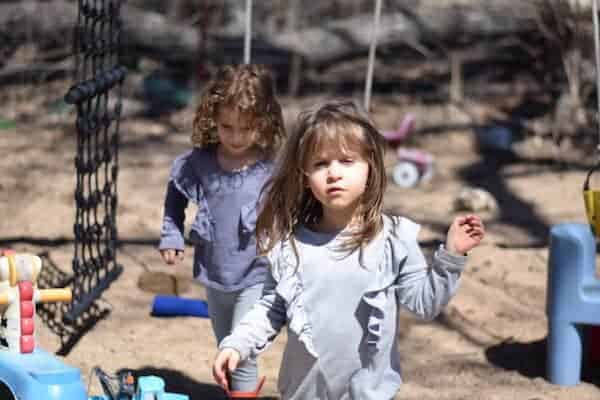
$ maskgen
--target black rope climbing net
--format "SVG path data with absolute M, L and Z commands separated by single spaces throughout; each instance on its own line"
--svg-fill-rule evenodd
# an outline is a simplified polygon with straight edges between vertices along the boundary
M 127 70 L 119 64 L 120 43 L 122 24 L 120 17 L 121 0 L 79 0 L 77 24 L 74 33 L 75 83 L 65 96 L 65 100 L 76 107 L 77 146 L 75 159 L 76 175 L 75 201 L 76 205 L 76 215 L 74 227 L 75 247 L 72 263 L 73 271 L 71 282 L 73 293 L 73 302 L 64 316 L 65 322 L 74 323 L 100 297 L 102 293 L 122 272 L 122 268 L 117 262 L 117 227 L 116 223 L 119 129 L 122 84 Z
M 73 323 L 65 324 L 64 318 L 70 307 L 68 304 L 59 302 L 55 303 L 50 302 L 46 303 L 39 303 L 36 307 L 36 312 L 46 326 L 60 338 L 61 344 L 60 348 L 55 352 L 59 355 L 66 356 L 83 336 L 100 320 L 104 318 L 109 314 L 110 310 L 102 304 L 95 302 L 76 319 Z M 37 283 L 40 288 L 56 288 L 70 286 L 73 281 L 73 276 L 65 272 L 53 259 L 48 251 L 37 255 L 39 255 L 42 259 L 43 268 L 38 278 Z

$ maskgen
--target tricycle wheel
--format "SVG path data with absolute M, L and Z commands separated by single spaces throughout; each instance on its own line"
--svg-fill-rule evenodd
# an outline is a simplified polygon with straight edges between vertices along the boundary
M 419 171 L 416 165 L 413 163 L 405 161 L 400 162 L 393 168 L 392 175 L 393 182 L 397 185 L 405 188 L 414 187 L 418 183 L 419 179 Z

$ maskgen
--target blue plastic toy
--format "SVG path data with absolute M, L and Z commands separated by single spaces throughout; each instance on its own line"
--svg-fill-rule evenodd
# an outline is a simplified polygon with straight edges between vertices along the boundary
M 121 373 L 116 376 L 110 376 L 104 373 L 100 368 L 96 367 L 94 371 L 99 379 L 105 394 L 102 396 L 93 396 L 88 400 L 188 400 L 188 396 L 184 395 L 170 393 L 164 392 L 165 384 L 162 378 L 155 376 L 144 376 L 139 378 L 136 385 L 132 372 L 126 371 Z
M 552 227 L 550 235 L 550 247 L 547 298 L 548 335 L 547 348 L 547 377 L 550 382 L 562 385 L 574 385 L 580 382 L 584 343 L 584 325 L 600 325 L 600 282 L 596 277 L 595 267 L 596 247 L 595 239 L 589 225 L 580 223 L 562 223 Z
M 0 315 L 4 321 L 0 328 L 0 393 L 2 400 L 35 400 L 39 399 L 58 400 L 88 400 L 82 383 L 79 370 L 66 365 L 50 354 L 35 346 L 35 304 L 40 302 L 61 301 L 71 301 L 71 289 L 38 289 L 35 283 L 42 267 L 41 259 L 37 256 L 29 254 L 17 254 L 11 251 L 3 251 L 0 260 Z
M 208 306 L 206 302 L 202 300 L 191 299 L 187 299 L 176 296 L 156 295 L 154 299 L 152 307 L 152 315 L 157 316 L 191 316 L 207 318 L 208 316 Z
M 56 400 L 88 400 L 87 395 L 81 380 L 80 371 L 63 363 L 49 353 L 38 348 L 32 353 L 27 354 L 4 352 L 0 353 L 0 399 L 5 400 L 37 400 L 41 399 Z
M 38 289 L 35 283 L 42 267 L 41 258 L 31 254 L 17 254 L 11 251 L 0 251 L 0 316 L 2 320 L 0 327 L 0 400 L 188 400 L 188 396 L 168 393 L 164 391 L 164 382 L 161 377 L 151 376 L 139 377 L 137 387 L 131 373 L 120 380 L 118 391 L 114 394 L 107 382 L 108 376 L 96 368 L 96 372 L 101 382 L 106 395 L 88 397 L 79 370 L 65 364 L 55 357 L 36 346 L 35 339 L 35 304 L 40 302 L 63 301 L 71 301 L 71 289 Z
M 179 394 L 168 393 L 164 392 L 165 384 L 162 378 L 155 376 L 145 376 L 139 378 L 136 392 L 132 400 L 188 400 L 188 396 Z

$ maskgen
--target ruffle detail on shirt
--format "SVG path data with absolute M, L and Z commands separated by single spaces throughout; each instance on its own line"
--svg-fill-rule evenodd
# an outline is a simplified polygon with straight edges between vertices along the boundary
M 177 190 L 185 196 L 187 200 L 197 205 L 198 210 L 190 229 L 190 238 L 192 242 L 197 243 L 203 241 L 213 241 L 213 221 L 204 192 L 195 171 L 199 167 L 198 163 L 199 153 L 203 150 L 195 149 L 178 156 L 173 163 L 169 179 L 173 183 Z
M 408 253 L 406 246 L 397 236 L 402 235 L 404 239 L 415 238 L 420 226 L 405 218 L 384 216 L 384 226 L 382 232 L 368 245 L 363 250 L 362 258 L 364 267 L 372 271 L 375 276 L 373 282 L 365 292 L 362 299 L 369 309 L 368 315 L 366 339 L 369 351 L 372 356 L 379 351 L 379 347 L 385 315 L 386 305 L 391 301 L 396 302 L 395 288 L 402 264 Z M 275 291 L 286 303 L 288 326 L 298 337 L 312 356 L 318 357 L 313 344 L 312 329 L 303 302 L 303 285 L 296 267 L 296 258 L 290 243 L 286 240 L 276 246 L 271 252 L 269 256 L 272 268 L 272 275 L 277 283 Z
M 376 276 L 373 282 L 362 297 L 363 302 L 369 307 L 367 325 L 366 341 L 369 354 L 373 355 L 379 351 L 379 345 L 382 334 L 383 323 L 386 317 L 385 313 L 387 302 L 396 301 L 395 292 L 395 284 L 399 276 L 401 263 L 406 257 L 408 253 L 407 249 L 403 242 L 393 237 L 400 234 L 400 230 L 407 230 L 406 234 L 416 236 L 419 226 L 404 218 L 384 216 L 383 238 L 373 240 L 364 250 L 364 259 L 371 264 L 368 268 L 374 268 Z
M 242 206 L 240 214 L 240 230 L 242 234 L 248 235 L 254 233 L 256 227 L 257 217 L 257 202 L 254 201 L 249 203 Z
M 312 327 L 310 323 L 304 306 L 302 293 L 304 292 L 303 284 L 298 273 L 296 266 L 295 256 L 292 248 L 288 241 L 284 241 L 275 247 L 269 256 L 271 262 L 273 278 L 277 283 L 274 291 L 285 301 L 286 307 L 286 315 L 288 323 L 288 328 L 297 335 L 298 339 L 305 347 L 308 353 L 317 358 L 318 356 L 313 341 Z
M 199 209 L 193 222 L 190 228 L 190 239 L 193 243 L 198 244 L 202 242 L 209 242 L 213 241 L 213 230 L 211 217 L 209 212 L 203 212 L 208 209 Z

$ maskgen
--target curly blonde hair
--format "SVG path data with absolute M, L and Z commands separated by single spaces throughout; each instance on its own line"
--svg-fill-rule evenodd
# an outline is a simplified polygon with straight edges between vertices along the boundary
M 258 132 L 258 139 L 256 144 L 267 158 L 273 158 L 285 136 L 285 131 L 281 107 L 276 98 L 274 80 L 269 70 L 264 66 L 253 64 L 244 64 L 235 66 L 226 66 L 221 68 L 214 79 L 208 85 L 199 102 L 193 122 L 192 144 L 196 147 L 204 147 L 210 144 L 218 143 L 217 127 L 216 120 L 220 106 L 224 105 L 236 107 L 240 112 L 250 116 L 251 128 Z

